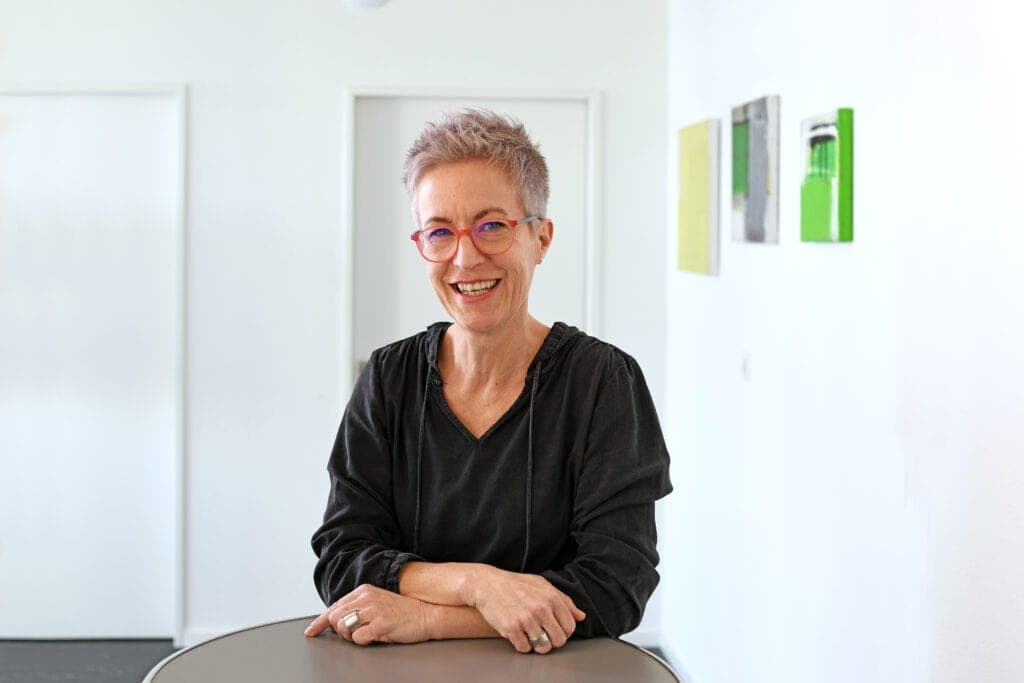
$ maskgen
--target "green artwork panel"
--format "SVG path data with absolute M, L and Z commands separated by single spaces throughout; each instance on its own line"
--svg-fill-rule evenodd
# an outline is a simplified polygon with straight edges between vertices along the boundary
M 747 122 L 734 123 L 732 127 L 732 194 L 745 196 L 748 191 L 748 162 L 749 128 Z
M 802 127 L 805 150 L 806 168 L 801 190 L 801 240 L 807 242 L 851 242 L 853 238 L 853 109 L 842 108 L 805 120 Z

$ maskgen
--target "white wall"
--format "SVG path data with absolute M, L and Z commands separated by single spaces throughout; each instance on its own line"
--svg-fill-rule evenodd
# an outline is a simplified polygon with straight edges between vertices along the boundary
M 661 231 L 664 221 L 665 69 L 664 2 L 652 0 L 634 3 L 526 0 L 515 3 L 470 0 L 396 0 L 378 12 L 353 12 L 340 0 L 310 0 L 301 3 L 186 0 L 84 2 L 7 0 L 0 7 L 0 80 L 5 82 L 86 83 L 174 82 L 189 85 L 187 472 L 188 499 L 186 628 L 190 639 L 227 628 L 316 610 L 318 604 L 310 579 L 313 557 L 307 541 L 319 521 L 326 494 L 325 462 L 346 396 L 339 385 L 341 246 L 339 207 L 341 91 L 349 85 L 470 85 L 601 90 L 606 94 L 602 202 L 605 220 L 603 336 L 634 354 L 645 368 L 656 396 L 663 390 L 663 321 L 651 312 L 663 309 Z
M 668 274 L 667 414 L 678 492 L 666 506 L 666 518 L 676 521 L 665 536 L 664 627 L 668 652 L 694 683 L 863 681 L 922 682 L 1020 681 L 1024 676 L 1024 436 L 1024 305 L 1024 228 L 1019 209 L 1022 143 L 1016 129 L 1022 102 L 1018 66 L 1024 53 L 1015 31 L 1021 16 L 1009 3 L 841 3 L 771 0 L 669 1 L 669 129 L 713 115 L 727 121 L 731 106 L 767 93 L 782 95 L 781 245 L 722 244 L 721 278 L 706 278 L 673 271 Z M 855 107 L 855 242 L 849 246 L 799 243 L 800 119 L 840 106 Z M 728 182 L 723 182 L 723 226 L 728 226 Z M 665 251 L 675 253 L 671 210 Z M 729 138 L 723 136 L 723 161 L 730 159 Z

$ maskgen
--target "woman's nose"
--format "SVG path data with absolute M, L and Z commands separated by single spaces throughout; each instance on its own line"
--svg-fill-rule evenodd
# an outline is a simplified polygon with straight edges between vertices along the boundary
M 484 256 L 476 247 L 469 234 L 463 234 L 458 241 L 456 252 L 452 260 L 453 264 L 462 269 L 469 269 L 479 264 L 484 260 Z

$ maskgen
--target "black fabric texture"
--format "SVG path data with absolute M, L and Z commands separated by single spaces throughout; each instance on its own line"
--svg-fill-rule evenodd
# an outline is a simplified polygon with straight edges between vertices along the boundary
M 658 581 L 654 501 L 670 493 L 669 458 L 650 394 L 638 364 L 625 352 L 559 322 L 553 326 L 528 371 L 523 392 L 507 412 L 479 440 L 465 429 L 445 402 L 436 360 L 439 343 L 450 323 L 436 323 L 423 332 L 375 351 L 362 371 L 342 419 L 328 466 L 331 486 L 323 523 L 311 541 L 318 559 L 313 578 L 324 603 L 329 605 L 364 582 L 398 592 L 398 572 L 412 558 L 435 562 L 481 562 L 507 570 L 540 574 L 569 596 L 588 617 L 577 626 L 575 636 L 618 636 L 636 627 Z

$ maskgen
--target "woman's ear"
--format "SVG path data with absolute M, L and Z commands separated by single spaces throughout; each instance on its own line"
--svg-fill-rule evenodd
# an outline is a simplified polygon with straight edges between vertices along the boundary
M 540 246 L 540 254 L 539 252 L 537 263 L 541 263 L 553 239 L 554 229 L 553 221 L 549 219 L 542 219 L 540 222 L 540 227 L 538 231 L 537 236 Z

